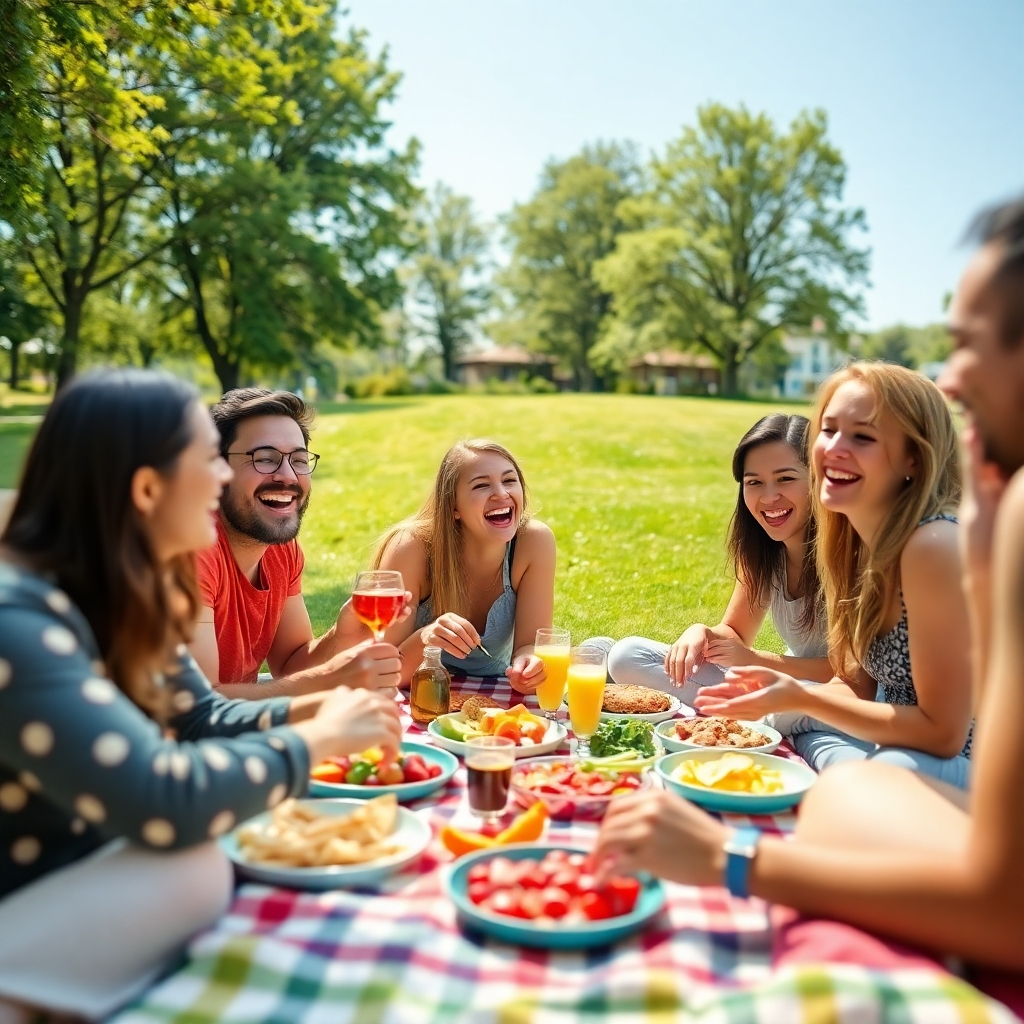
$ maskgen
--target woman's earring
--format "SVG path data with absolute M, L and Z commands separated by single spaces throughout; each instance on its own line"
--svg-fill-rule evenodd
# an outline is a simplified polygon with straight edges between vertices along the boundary
M 912 477 L 908 475 L 908 476 L 905 477 L 905 482 L 909 484 L 911 482 L 912 478 Z

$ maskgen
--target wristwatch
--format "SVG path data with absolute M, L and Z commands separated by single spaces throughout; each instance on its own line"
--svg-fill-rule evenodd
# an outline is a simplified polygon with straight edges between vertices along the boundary
M 725 877 L 726 888 L 734 896 L 746 899 L 749 895 L 748 885 L 750 866 L 757 851 L 757 845 L 762 833 L 757 828 L 746 826 L 732 830 L 723 847 L 726 854 Z

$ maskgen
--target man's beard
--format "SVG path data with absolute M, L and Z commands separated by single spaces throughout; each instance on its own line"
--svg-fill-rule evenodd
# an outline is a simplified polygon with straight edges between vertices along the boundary
M 293 540 L 298 534 L 310 497 L 308 492 L 299 505 L 295 519 L 284 519 L 277 521 L 269 521 L 263 518 L 254 506 L 258 499 L 255 495 L 247 501 L 243 499 L 239 500 L 234 497 L 229 486 L 224 492 L 221 499 L 221 511 L 226 521 L 235 531 L 262 544 L 275 545 L 284 544 Z M 276 486 L 273 490 L 291 490 Z M 298 491 L 291 491 L 297 495 Z

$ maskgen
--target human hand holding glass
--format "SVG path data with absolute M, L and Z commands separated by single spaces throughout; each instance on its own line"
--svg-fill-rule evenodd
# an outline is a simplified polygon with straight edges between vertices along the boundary
M 541 710 L 547 718 L 554 720 L 564 697 L 570 654 L 570 631 L 562 629 L 548 628 L 538 630 L 536 634 L 534 653 L 543 662 L 545 673 L 545 680 L 538 685 L 535 692 Z
M 570 721 L 575 735 L 578 741 L 577 754 L 581 759 L 590 756 L 589 740 L 599 726 L 606 680 L 606 654 L 602 649 L 590 647 L 575 647 L 571 649 L 567 677 L 567 692 Z
M 386 570 L 362 571 L 357 575 L 352 595 L 352 607 L 357 618 L 372 631 L 376 641 L 383 641 L 386 630 L 397 620 L 405 605 L 406 594 L 401 572 Z

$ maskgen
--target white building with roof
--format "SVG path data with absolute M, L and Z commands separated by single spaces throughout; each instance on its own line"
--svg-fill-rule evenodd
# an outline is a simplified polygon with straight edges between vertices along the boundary
M 782 387 L 782 398 L 805 398 L 813 396 L 823 381 L 834 372 L 849 363 L 854 357 L 848 352 L 840 348 L 823 335 L 812 334 L 804 337 L 788 336 L 783 339 L 783 346 L 790 355 L 791 361 L 783 376 Z

